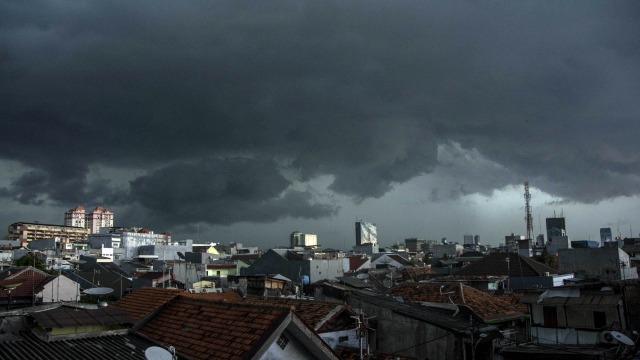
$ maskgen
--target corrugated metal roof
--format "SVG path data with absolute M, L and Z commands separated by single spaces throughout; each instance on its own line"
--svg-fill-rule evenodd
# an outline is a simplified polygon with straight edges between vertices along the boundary
M 23 333 L 20 340 L 0 342 L 0 360 L 24 360 L 43 359 L 90 360 L 133 359 L 144 359 L 144 351 L 146 347 L 134 346 L 126 335 L 112 335 L 89 338 L 45 342 L 31 333 Z

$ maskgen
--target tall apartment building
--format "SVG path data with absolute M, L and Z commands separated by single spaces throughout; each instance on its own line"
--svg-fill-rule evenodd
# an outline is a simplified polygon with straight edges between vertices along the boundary
M 86 213 L 84 206 L 79 205 L 72 209 L 71 209 L 65 213 L 65 226 L 80 227 L 87 228 L 93 234 L 98 233 L 101 227 L 113 227 L 114 214 L 107 209 L 99 206 L 95 207 L 90 213 Z

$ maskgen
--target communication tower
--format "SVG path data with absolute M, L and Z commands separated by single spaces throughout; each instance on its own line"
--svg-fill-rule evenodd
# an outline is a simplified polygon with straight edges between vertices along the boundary
M 533 235 L 533 226 L 530 203 L 531 197 L 529 190 L 529 185 L 527 181 L 524 184 L 525 194 L 524 192 L 525 204 L 525 219 L 527 232 L 526 237 L 527 240 L 531 240 Z

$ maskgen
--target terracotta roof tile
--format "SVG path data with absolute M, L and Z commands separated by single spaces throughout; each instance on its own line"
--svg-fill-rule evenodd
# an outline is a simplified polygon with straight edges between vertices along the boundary
M 249 296 L 243 300 L 243 303 L 293 308 L 295 314 L 308 326 L 317 330 L 323 325 L 324 321 L 327 321 L 327 315 L 330 315 L 335 309 L 343 306 L 344 305 L 333 303 L 299 299 L 283 298 L 270 298 L 264 299 L 263 297 Z
M 180 294 L 184 293 L 184 290 L 174 289 L 157 288 L 149 287 L 145 287 L 135 291 L 116 302 L 109 305 L 117 307 L 125 310 L 137 321 L 144 317 Z
M 237 303 L 226 303 L 201 300 L 183 296 L 179 296 L 169 301 L 161 311 L 141 327 L 138 331 L 144 335 L 167 346 L 174 346 L 178 352 L 195 359 L 240 359 L 249 358 L 256 353 L 266 340 L 291 312 L 290 309 L 280 307 L 260 306 Z M 186 316 L 180 314 L 191 314 Z
M 432 283 L 416 283 L 406 282 L 396 286 L 391 289 L 392 296 L 400 296 L 407 301 L 418 302 L 450 303 L 468 306 L 479 316 L 488 322 L 495 320 L 506 318 L 512 318 L 524 315 L 515 309 L 510 303 L 500 299 L 488 293 L 483 292 L 470 286 L 458 283 L 454 284 Z

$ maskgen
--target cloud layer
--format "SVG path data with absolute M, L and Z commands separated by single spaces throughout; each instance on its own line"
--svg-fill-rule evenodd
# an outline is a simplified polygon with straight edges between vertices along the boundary
M 334 179 L 327 190 L 357 201 L 384 196 L 396 185 L 442 168 L 444 182 L 450 183 L 452 176 L 465 186 L 446 196 L 487 192 L 528 179 L 544 191 L 572 201 L 592 203 L 613 197 L 637 194 L 640 188 L 640 147 L 638 137 L 640 85 L 640 6 L 635 2 L 487 3 L 406 1 L 402 2 L 190 2 L 156 1 L 123 2 L 23 1 L 0 4 L 0 118 L 3 136 L 0 158 L 24 164 L 25 170 L 0 189 L 0 196 L 23 204 L 72 206 L 76 203 L 110 202 L 109 206 L 129 207 L 132 221 L 157 221 L 166 226 L 195 222 L 230 224 L 242 221 L 267 222 L 289 217 L 317 218 L 334 215 L 340 207 L 333 200 L 294 186 L 328 174 Z M 115 187 L 108 173 L 90 180 L 91 167 L 119 168 L 134 174 L 127 188 Z M 466 160 L 472 170 L 452 169 L 442 157 L 443 146 L 452 154 L 476 154 Z

